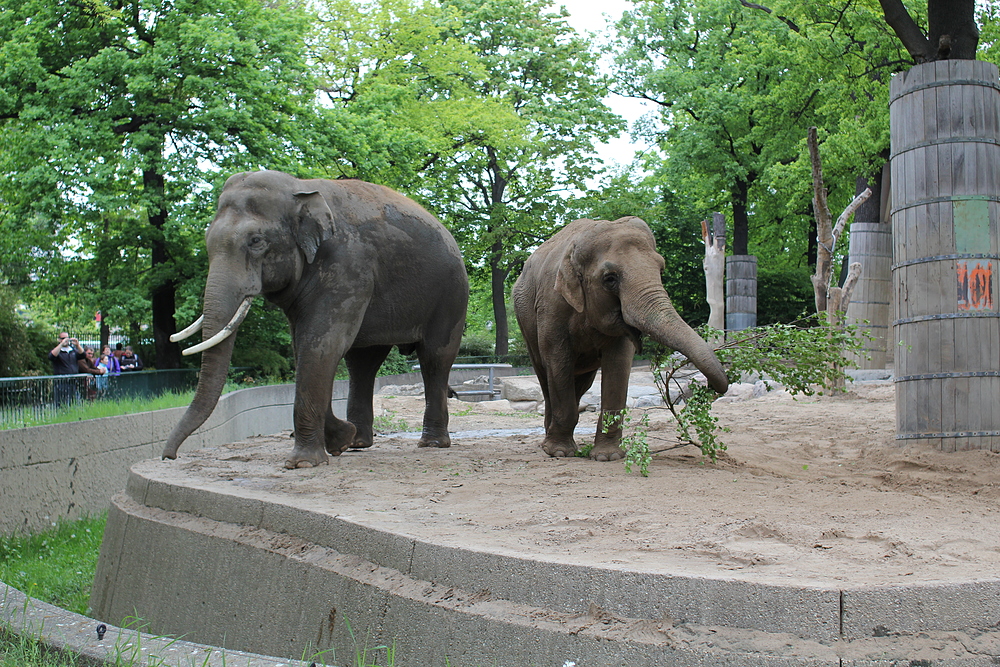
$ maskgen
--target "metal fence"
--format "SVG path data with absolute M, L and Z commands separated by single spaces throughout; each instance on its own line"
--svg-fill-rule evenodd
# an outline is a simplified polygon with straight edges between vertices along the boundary
M 167 370 L 130 372 L 119 375 L 94 376 L 86 374 L 26 377 L 0 378 L 0 424 L 28 424 L 45 419 L 59 411 L 85 401 L 112 400 L 127 398 L 153 398 L 168 392 L 183 392 L 197 387 L 198 369 L 174 369 Z

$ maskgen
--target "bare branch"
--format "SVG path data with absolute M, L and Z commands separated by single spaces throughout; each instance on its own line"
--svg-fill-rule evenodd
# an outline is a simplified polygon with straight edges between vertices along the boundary
M 839 217 L 832 233 L 834 246 L 839 239 L 847 222 L 857 209 L 870 197 L 872 193 L 870 188 L 866 188 L 862 193 L 858 194 L 855 198 L 845 209 Z
M 859 262 L 854 262 L 850 264 L 847 277 L 842 288 L 840 308 L 841 311 L 846 311 L 851 299 L 852 293 L 862 273 L 862 264 Z
M 742 5 L 747 8 L 760 10 L 770 14 L 774 13 L 771 9 L 762 5 L 744 0 L 739 0 Z M 792 20 L 787 17 L 779 15 L 774 16 L 784 23 L 792 30 L 797 33 L 799 33 L 800 29 Z

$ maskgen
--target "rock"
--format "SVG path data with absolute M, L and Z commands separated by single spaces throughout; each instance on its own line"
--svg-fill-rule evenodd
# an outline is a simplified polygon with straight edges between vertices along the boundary
M 501 398 L 506 399 L 512 402 L 519 401 L 534 401 L 539 402 L 543 400 L 543 396 L 540 386 L 536 377 L 532 376 L 512 376 L 505 378 L 502 387 Z
M 758 380 L 755 382 L 744 382 L 731 384 L 726 394 L 718 399 L 717 402 L 725 403 L 734 402 L 741 402 L 758 398 L 768 393 L 767 387 L 763 381 Z
M 658 389 L 654 386 L 642 384 L 630 385 L 627 390 L 626 407 L 630 409 L 661 406 L 664 402 Z
M 423 383 L 417 383 L 419 384 L 407 385 L 387 385 L 382 387 L 378 392 L 379 395 L 408 396 L 421 396 L 424 392 Z
M 516 400 L 514 401 L 507 401 L 510 409 L 515 411 L 524 412 L 536 412 L 543 413 L 543 402 L 539 401 L 523 400 Z

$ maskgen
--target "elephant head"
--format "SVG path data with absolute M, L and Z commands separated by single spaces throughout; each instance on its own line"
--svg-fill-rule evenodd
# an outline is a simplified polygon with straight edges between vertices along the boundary
M 281 172 L 253 172 L 234 175 L 226 183 L 220 196 L 216 215 L 206 233 L 206 248 L 209 259 L 209 269 L 203 300 L 203 314 L 193 325 L 171 337 L 174 342 L 188 337 L 200 329 L 204 331 L 202 343 L 182 351 L 186 355 L 204 351 L 197 390 L 188 410 L 169 435 L 163 453 L 164 458 L 174 458 L 181 443 L 210 416 L 218 401 L 225 382 L 235 339 L 233 335 L 245 317 L 255 296 L 262 294 L 277 303 L 292 302 L 303 276 L 314 261 L 322 243 L 333 236 L 333 215 L 324 198 L 315 190 L 303 191 L 301 181 Z
M 569 305 L 586 320 L 588 326 L 610 337 L 630 336 L 638 351 L 640 334 L 648 335 L 652 339 L 685 355 L 706 377 L 710 386 L 720 394 L 728 390 L 728 379 L 721 364 L 710 346 L 679 316 L 661 282 L 664 260 L 656 251 L 655 240 L 647 224 L 638 217 L 626 217 L 613 222 L 591 221 L 566 245 L 556 274 L 555 287 Z

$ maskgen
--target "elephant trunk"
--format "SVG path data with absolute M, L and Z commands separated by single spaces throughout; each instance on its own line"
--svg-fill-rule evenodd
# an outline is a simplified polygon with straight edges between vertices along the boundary
M 184 415 L 168 436 L 162 455 L 163 459 L 175 459 L 180 446 L 187 437 L 206 421 L 213 411 L 220 397 L 225 384 L 235 341 L 235 335 L 229 335 L 207 349 L 203 353 L 198 385 L 193 399 Z M 221 308 L 213 308 L 209 305 L 220 302 L 212 296 L 223 290 L 212 290 L 211 275 L 204 298 L 205 308 L 204 340 L 207 341 L 215 337 L 228 326 L 234 333 L 245 316 L 245 308 L 241 308 L 240 302 L 230 298 L 221 299 L 226 304 Z
M 654 340 L 685 355 L 706 377 L 711 388 L 722 395 L 727 392 L 729 383 L 725 370 L 712 349 L 679 315 L 674 308 L 665 290 L 658 284 L 654 286 L 628 291 L 622 294 L 622 312 L 625 322 L 649 336 Z

